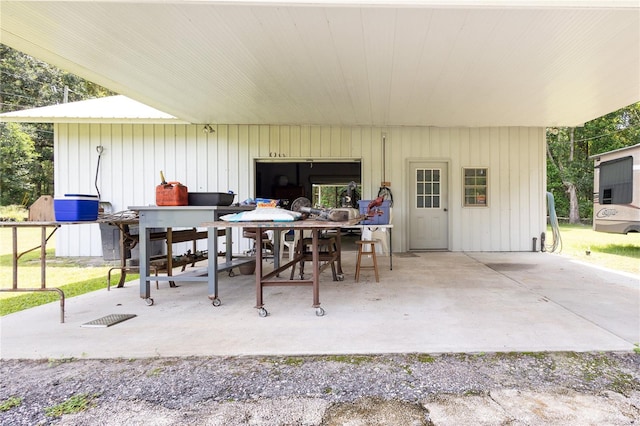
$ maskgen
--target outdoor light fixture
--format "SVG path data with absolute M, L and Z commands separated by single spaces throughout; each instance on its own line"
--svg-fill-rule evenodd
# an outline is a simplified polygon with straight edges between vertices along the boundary
M 205 124 L 203 128 L 203 132 L 208 134 L 211 133 L 215 133 L 215 129 L 213 128 L 208 124 Z

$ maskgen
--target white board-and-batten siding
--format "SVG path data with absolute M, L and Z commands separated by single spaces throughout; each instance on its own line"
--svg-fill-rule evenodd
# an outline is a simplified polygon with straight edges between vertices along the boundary
M 390 181 L 393 194 L 393 248 L 397 253 L 408 249 L 408 203 L 412 202 L 411 187 L 405 174 L 408 161 L 445 161 L 449 168 L 449 247 L 450 251 L 530 251 L 533 237 L 539 238 L 546 227 L 546 184 L 545 133 L 542 127 L 468 128 L 266 125 L 216 125 L 214 133 L 204 133 L 200 125 L 138 124 L 73 124 L 57 123 L 55 127 L 55 196 L 69 193 L 96 194 L 95 184 L 99 146 L 104 147 L 96 181 L 103 201 L 111 203 L 113 211 L 125 210 L 129 206 L 154 204 L 160 169 L 169 181 L 179 181 L 193 191 L 236 192 L 235 202 L 254 197 L 255 159 L 298 160 L 302 161 L 352 159 L 362 161 L 362 199 L 376 198 L 381 181 Z M 58 232 L 56 254 L 62 256 L 102 256 L 101 234 L 97 225 L 63 226 Z M 487 207 L 463 207 L 463 171 L 464 167 L 487 168 L 489 182 Z M 238 239 L 232 250 L 238 254 L 248 248 L 248 240 Z

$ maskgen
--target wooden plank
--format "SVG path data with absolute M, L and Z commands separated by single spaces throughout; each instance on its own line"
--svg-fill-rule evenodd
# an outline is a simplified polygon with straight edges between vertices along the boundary
M 45 195 L 40 197 L 29 207 L 28 216 L 28 221 L 54 221 L 55 219 L 53 200 L 53 196 Z
M 172 239 L 173 243 L 177 243 L 207 238 L 207 231 L 187 230 L 179 230 L 175 231 L 172 231 Z M 167 239 L 167 232 L 151 232 L 150 235 L 150 240 L 154 241 Z M 224 236 L 225 234 L 224 230 L 218 230 L 218 236 Z

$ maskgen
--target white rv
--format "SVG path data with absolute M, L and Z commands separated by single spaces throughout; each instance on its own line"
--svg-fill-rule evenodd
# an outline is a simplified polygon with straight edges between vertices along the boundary
M 595 161 L 594 180 L 594 210 L 593 230 L 602 232 L 617 233 L 640 232 L 640 143 L 632 146 L 592 156 Z

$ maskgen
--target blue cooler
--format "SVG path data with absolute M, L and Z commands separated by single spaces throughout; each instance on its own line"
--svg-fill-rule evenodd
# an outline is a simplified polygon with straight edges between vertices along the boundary
M 56 221 L 64 222 L 65 221 L 73 222 L 78 221 L 94 221 L 98 218 L 99 200 L 98 196 L 81 194 L 65 194 L 64 198 L 60 198 L 54 199 L 54 210 Z

